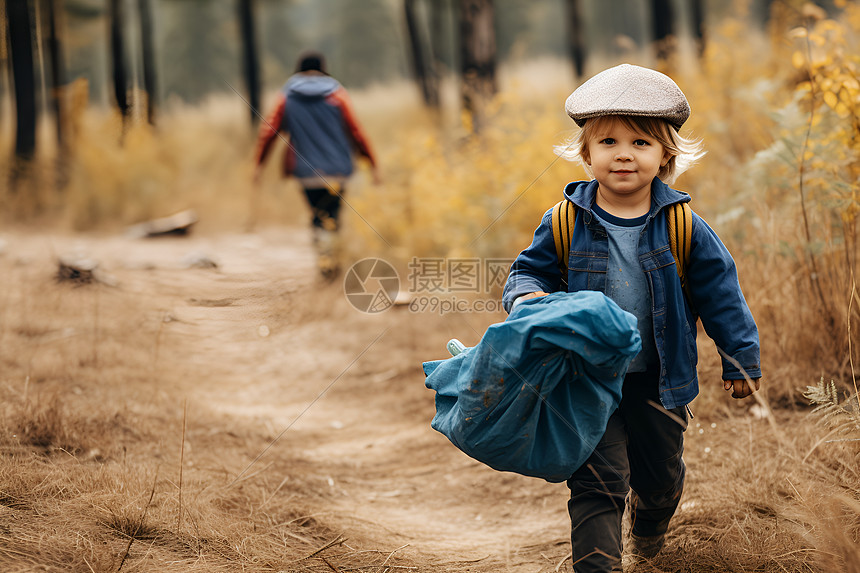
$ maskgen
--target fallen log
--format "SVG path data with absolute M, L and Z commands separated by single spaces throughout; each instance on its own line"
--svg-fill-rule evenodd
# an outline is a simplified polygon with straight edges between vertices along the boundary
M 193 226 L 198 222 L 199 218 L 196 212 L 192 209 L 188 209 L 163 218 L 159 218 L 134 225 L 128 229 L 128 235 L 135 238 L 150 238 L 170 236 L 186 236 L 190 233 Z

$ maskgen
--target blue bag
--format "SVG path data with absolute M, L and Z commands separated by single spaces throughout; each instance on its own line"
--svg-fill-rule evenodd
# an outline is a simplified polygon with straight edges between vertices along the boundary
M 642 348 L 636 319 L 600 292 L 581 291 L 574 293 L 555 293 L 519 303 L 506 321 L 489 326 L 479 344 L 449 359 L 425 362 L 426 386 L 436 392 L 436 414 L 430 425 L 465 453 L 497 470 L 508 471 L 558 482 L 568 479 L 586 460 L 604 433 L 608 419 L 620 403 L 623 380 L 630 362 Z

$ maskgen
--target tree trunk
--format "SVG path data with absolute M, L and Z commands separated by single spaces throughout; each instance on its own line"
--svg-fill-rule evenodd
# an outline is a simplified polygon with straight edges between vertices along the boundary
M 129 85 L 126 67 L 123 27 L 124 21 L 124 12 L 122 8 L 123 0 L 110 0 L 110 29 L 112 64 L 112 73 L 115 101 L 122 117 L 123 129 L 124 134 L 130 110 L 130 103 L 128 97 L 128 89 Z
M 150 125 L 155 125 L 156 121 L 158 92 L 155 65 L 154 35 L 152 21 L 152 11 L 151 0 L 139 0 L 138 5 L 140 24 L 142 53 L 143 83 L 144 89 L 147 95 L 147 120 Z
M 477 131 L 481 128 L 483 104 L 497 92 L 496 75 L 496 47 L 493 0 L 459 0 L 461 76 L 461 92 L 464 109 L 472 115 L 474 129 Z
M 67 111 L 66 78 L 65 56 L 63 48 L 64 29 L 64 0 L 48 0 L 44 6 L 47 13 L 48 29 L 48 49 L 50 64 L 51 88 L 51 101 L 54 114 L 57 142 L 57 153 L 55 161 L 55 185 L 57 190 L 61 191 L 67 186 L 69 173 L 69 156 L 71 149 L 71 144 L 66 129 L 68 124 Z
M 415 0 L 404 0 L 404 12 L 412 55 L 413 73 L 422 90 L 422 94 L 425 105 L 431 108 L 438 109 L 439 105 L 438 77 L 436 75 L 432 55 L 428 58 L 423 47 L 428 43 L 424 40 L 415 11 Z
M 693 36 L 697 44 L 699 58 L 703 56 L 706 45 L 705 27 L 704 23 L 705 19 L 705 0 L 692 0 Z
M 259 119 L 258 112 L 260 105 L 260 83 L 258 58 L 255 40 L 254 9 L 254 0 L 239 0 L 239 17 L 241 41 L 242 42 L 243 74 L 246 84 L 252 125 L 256 125 Z
M 447 67 L 445 63 L 446 58 L 450 61 L 450 50 L 446 38 L 446 17 L 450 18 L 451 14 L 449 0 L 430 0 L 430 48 L 433 66 L 437 79 L 441 77 L 443 72 Z
M 673 15 L 672 4 L 671 0 L 651 0 L 652 14 L 652 27 L 655 52 L 658 61 L 665 61 L 669 59 L 673 53 L 674 34 Z
M 63 0 L 49 0 L 46 5 L 48 13 L 49 32 L 48 47 L 51 69 L 51 99 L 55 117 L 58 146 L 61 156 L 65 148 L 64 130 L 65 124 L 64 87 L 66 82 L 62 36 L 62 28 Z
M 436 81 L 440 107 L 442 99 L 442 80 L 454 67 L 453 61 L 455 57 L 452 48 L 452 41 L 455 27 L 454 22 L 455 12 L 450 0 L 429 0 L 429 40 L 431 64 Z
M 580 0 L 566 0 L 567 17 L 568 48 L 570 57 L 574 67 L 574 71 L 577 79 L 581 79 L 584 75 L 586 52 L 584 37 L 582 29 L 581 4 Z
M 34 157 L 36 143 L 36 106 L 35 95 L 36 91 L 34 66 L 32 49 L 31 18 L 29 2 L 25 0 L 6 0 L 6 18 L 8 25 L 8 34 L 14 84 L 16 119 L 16 134 L 15 155 L 22 168 Z

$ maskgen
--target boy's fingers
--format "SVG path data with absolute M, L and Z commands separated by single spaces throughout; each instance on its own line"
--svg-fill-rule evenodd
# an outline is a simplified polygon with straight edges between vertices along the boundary
M 749 396 L 752 392 L 745 380 L 724 380 L 724 389 L 727 391 L 731 389 L 732 391 L 732 397 L 737 399 Z
M 733 397 L 738 398 L 745 398 L 752 395 L 755 390 L 754 390 L 745 379 L 740 381 L 736 381 L 734 385 Z M 758 389 L 756 386 L 756 390 Z
M 751 395 L 760 388 L 760 379 L 758 378 L 751 381 L 754 383 L 751 385 L 745 380 L 724 380 L 724 389 L 727 391 L 732 388 L 732 398 L 744 398 Z

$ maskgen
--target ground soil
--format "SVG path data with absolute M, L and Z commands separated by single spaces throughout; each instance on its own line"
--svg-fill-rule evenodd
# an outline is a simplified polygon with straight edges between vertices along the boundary
M 127 326 L 147 331 L 150 376 L 128 388 L 128 396 L 161 393 L 188 407 L 187 464 L 221 463 L 226 480 L 281 482 L 275 496 L 296 496 L 330 530 L 384 552 L 397 552 L 404 566 L 424 571 L 556 571 L 570 550 L 566 486 L 495 471 L 468 458 L 429 426 L 435 410 L 433 393 L 425 388 L 421 361 L 446 357 L 445 344 L 452 336 L 474 345 L 487 325 L 504 317 L 496 314 L 436 315 L 396 307 L 375 315 L 357 312 L 344 296 L 342 282 L 323 282 L 315 271 L 315 257 L 306 228 L 264 230 L 253 233 L 142 240 L 115 236 L 51 236 L 26 232 L 5 235 L 0 263 L 11 280 L 40 281 L 51 290 L 56 257 L 75 250 L 97 260 L 110 286 L 100 285 L 103 313 L 109 312 L 109 298 L 137 308 L 138 323 Z M 700 432 L 688 432 L 687 461 L 692 469 L 707 461 Z M 697 473 L 680 512 L 694 508 Z M 217 268 L 196 268 L 208 258 L 217 263 Z M 206 419 L 207 429 L 195 422 Z

